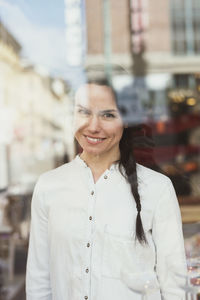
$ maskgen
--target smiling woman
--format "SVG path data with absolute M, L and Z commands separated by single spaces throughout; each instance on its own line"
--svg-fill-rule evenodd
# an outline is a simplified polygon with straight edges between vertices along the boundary
M 115 101 L 114 95 L 110 87 L 100 86 L 93 84 L 87 84 L 79 89 L 76 95 L 75 118 L 75 136 L 83 151 L 80 157 L 86 161 L 90 160 L 101 161 L 101 165 L 103 169 L 107 169 L 110 163 L 118 160 L 120 155 L 119 150 L 119 143 L 121 139 L 123 131 L 123 123 Z
M 184 293 L 181 288 L 184 284 L 184 275 L 186 271 L 186 266 L 180 212 L 174 188 L 169 178 L 163 175 L 136 163 L 133 153 L 133 138 L 132 129 L 124 125 L 113 89 L 106 82 L 100 83 L 89 83 L 80 87 L 75 96 L 74 127 L 74 135 L 83 150 L 81 154 L 76 156 L 71 162 L 44 174 L 39 179 L 35 188 L 32 203 L 32 217 L 26 281 L 27 300 L 75 300 L 79 299 L 104 300 L 140 300 L 142 292 L 146 290 L 147 282 L 151 284 L 151 293 L 148 297 L 149 300 L 179 300 L 184 299 Z M 176 270 L 182 275 L 175 280 Z

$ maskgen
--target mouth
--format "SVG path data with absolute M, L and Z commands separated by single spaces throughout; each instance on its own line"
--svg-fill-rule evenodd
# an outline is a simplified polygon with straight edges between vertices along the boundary
M 106 138 L 93 137 L 85 135 L 84 136 L 86 139 L 88 143 L 95 145 L 103 142 Z

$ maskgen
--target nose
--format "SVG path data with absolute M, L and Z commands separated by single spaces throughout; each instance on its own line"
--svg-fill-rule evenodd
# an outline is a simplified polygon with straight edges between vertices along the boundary
M 89 132 L 90 131 L 91 133 L 95 133 L 100 131 L 100 122 L 98 118 L 98 116 L 94 115 L 90 118 L 87 128 Z

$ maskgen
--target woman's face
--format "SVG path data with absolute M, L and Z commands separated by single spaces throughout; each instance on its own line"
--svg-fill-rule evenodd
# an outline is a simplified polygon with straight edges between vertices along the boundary
M 118 109 L 116 105 L 115 98 L 110 88 L 106 86 L 101 86 L 94 84 L 87 84 L 78 89 L 76 95 L 75 100 L 75 137 L 85 153 L 97 155 L 118 151 L 119 147 L 119 143 L 123 133 L 123 124 Z

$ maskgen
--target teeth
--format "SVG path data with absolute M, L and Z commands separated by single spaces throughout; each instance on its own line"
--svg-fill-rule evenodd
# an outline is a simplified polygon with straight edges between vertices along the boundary
M 87 136 L 87 139 L 94 142 L 102 141 L 104 139 L 92 138 Z

